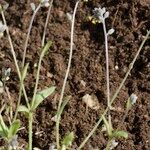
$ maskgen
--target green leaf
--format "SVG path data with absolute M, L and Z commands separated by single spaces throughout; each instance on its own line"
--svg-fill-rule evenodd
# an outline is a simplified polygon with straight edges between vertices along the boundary
M 22 80 L 22 82 L 25 78 L 27 74 L 27 71 L 29 64 L 28 62 L 24 67 L 22 71 L 22 77 L 21 75 Z
M 52 44 L 52 42 L 50 41 L 48 42 L 47 43 L 43 49 L 42 48 L 41 56 L 39 57 L 44 57 L 45 54 L 48 50 Z
M 61 116 L 62 112 L 63 112 L 64 108 L 68 102 L 70 100 L 71 96 L 66 96 L 68 97 L 65 97 L 63 102 L 60 108 L 57 113 L 57 116 Z
M 29 109 L 25 106 L 24 105 L 20 105 L 18 108 L 18 112 L 24 112 L 29 113 Z
M 132 105 L 130 99 L 130 97 L 129 97 L 126 104 L 126 109 L 129 110 L 131 109 Z
M 43 100 L 49 96 L 54 92 L 55 88 L 53 85 L 52 87 L 48 88 L 45 89 L 37 93 L 35 97 L 34 103 L 31 109 L 34 110 L 36 109 Z
M 3 120 L 2 116 L 0 114 L 0 135 L 5 138 L 7 138 L 8 132 L 8 128 L 4 121 Z
M 127 139 L 128 137 L 128 133 L 125 131 L 122 130 L 118 131 L 114 131 L 112 135 L 112 137 L 121 138 L 122 137 Z
M 8 132 L 8 139 L 10 139 L 15 135 L 16 135 L 17 132 L 20 126 L 20 120 L 15 120 L 11 125 Z
M 112 134 L 112 129 L 113 131 L 111 124 L 110 126 L 108 122 L 105 117 L 105 116 L 102 115 L 102 118 L 106 127 L 108 135 L 109 136 L 113 135 Z
M 68 146 L 71 146 L 74 139 L 74 133 L 72 132 L 70 133 L 64 137 L 63 142 L 62 140 L 62 145 L 65 145 L 66 148 L 68 148 Z

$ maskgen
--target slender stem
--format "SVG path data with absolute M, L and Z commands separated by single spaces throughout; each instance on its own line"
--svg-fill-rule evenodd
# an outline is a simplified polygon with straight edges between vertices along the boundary
M 41 6 L 41 2 L 37 7 L 32 16 L 28 30 L 28 31 L 25 43 L 24 48 L 23 56 L 22 63 L 22 69 L 24 67 L 26 54 L 27 48 L 29 37 L 31 30 L 34 19 L 36 14 L 40 8 Z
M 1 14 L 3 19 L 3 21 L 7 28 L 6 27 L 6 32 L 8 36 L 9 43 L 11 48 L 11 53 L 12 53 L 15 64 L 19 78 L 20 79 L 21 79 L 21 75 L 20 71 L 16 57 L 16 56 L 12 42 L 9 32 L 9 31 L 6 21 L 3 10 L 1 10 Z
M 19 95 L 19 96 L 16 109 L 15 114 L 13 120 L 14 122 L 16 120 L 18 113 L 18 109 L 21 101 L 22 89 L 22 84 L 20 82 Z
M 6 27 L 6 32 L 8 36 L 8 40 L 11 48 L 11 52 L 14 60 L 17 71 L 17 73 L 19 77 L 19 78 L 21 82 L 21 74 L 17 60 L 14 48 L 13 46 L 11 37 L 9 31 L 6 21 L 5 16 L 3 10 L 1 10 L 1 14 L 3 19 L 3 21 L 7 28 Z M 23 94 L 24 94 L 27 105 L 29 106 L 28 103 L 29 105 L 29 101 L 25 90 L 24 83 L 23 85 Z
M 53 2 L 53 0 L 51 0 L 50 5 L 48 11 L 46 20 L 43 33 L 42 43 L 42 47 L 44 47 L 45 39 L 46 31 L 49 19 L 52 6 Z
M 108 36 L 106 28 L 105 19 L 103 19 L 102 24 L 103 24 L 103 28 L 105 41 L 105 50 L 106 64 L 106 77 L 107 91 L 107 105 L 109 109 L 108 112 L 108 117 L 109 127 L 110 125 L 112 129 L 111 117 L 110 108 L 111 110 L 110 99 L 110 88 L 109 73 L 109 61 L 108 46 Z
M 31 109 L 34 103 L 35 99 L 35 98 L 37 91 L 39 80 L 40 71 L 42 59 L 43 58 L 42 55 L 41 55 L 39 60 L 37 72 L 36 76 L 36 80 L 34 90 L 33 97 L 31 103 Z
M 148 31 L 146 36 L 140 46 L 140 47 L 137 52 L 132 62 L 130 63 L 129 68 L 125 76 L 120 85 L 113 96 L 110 102 L 110 105 L 112 105 L 112 104 L 116 99 L 116 98 L 118 95 L 125 82 L 131 71 L 131 69 L 132 69 L 135 62 L 137 58 L 145 43 L 149 36 L 150 32 L 150 31 Z M 95 125 L 93 129 L 92 129 L 88 135 L 80 145 L 78 149 L 76 150 L 81 150 L 86 143 L 96 130 L 101 122 L 102 120 L 102 116 L 105 116 L 108 110 L 109 110 L 108 105 L 107 107 L 96 124 Z
M 110 106 L 110 91 L 109 76 L 109 62 L 108 47 L 108 40 L 106 28 L 105 22 L 105 18 L 102 23 L 103 24 L 103 28 L 105 41 L 105 50 L 106 64 L 106 75 L 107 89 L 107 104 L 109 108 Z
M 28 134 L 29 138 L 28 136 L 29 140 L 29 150 L 32 150 L 32 135 L 33 131 L 32 130 L 33 126 L 32 128 L 33 118 L 33 113 L 31 112 L 30 111 L 28 119 L 29 127 L 28 125 L 29 131 L 29 136 Z
M 109 139 L 107 143 L 107 145 L 105 149 L 106 150 L 110 150 L 110 146 L 113 139 Z
M 62 88 L 60 97 L 57 111 L 58 112 L 59 112 L 62 102 L 64 94 L 65 88 L 69 73 L 71 64 L 72 57 L 73 51 L 73 43 L 74 35 L 74 31 L 75 17 L 78 5 L 80 1 L 81 0 L 78 0 L 75 5 L 73 13 L 72 21 L 71 30 L 71 36 L 70 47 L 70 51 L 68 64 L 64 80 Z M 57 116 L 56 125 L 56 137 L 57 149 L 59 150 L 60 146 L 59 141 L 59 122 L 60 124 L 59 120 L 59 116 Z M 60 113 L 56 113 L 58 114 Z

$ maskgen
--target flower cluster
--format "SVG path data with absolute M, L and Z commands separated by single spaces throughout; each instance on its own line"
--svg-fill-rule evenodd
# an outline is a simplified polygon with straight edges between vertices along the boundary
M 136 103 L 138 96 L 137 98 L 136 94 L 132 93 L 130 97 L 131 104 L 134 105 Z
M 100 8 L 95 8 L 93 11 L 94 17 L 96 21 L 94 22 L 98 23 L 96 22 L 101 23 L 105 26 L 105 19 L 109 17 L 109 12 L 105 10 L 107 9 L 104 7 L 102 8 L 98 7 Z M 112 28 L 113 29 L 109 29 L 107 33 L 106 34 L 106 35 L 110 35 L 114 33 L 114 29 Z
M 107 18 L 109 17 L 109 12 L 105 10 L 107 9 L 104 7 L 102 8 L 98 7 L 100 8 L 96 8 L 93 10 L 94 16 L 96 19 L 102 22 Z

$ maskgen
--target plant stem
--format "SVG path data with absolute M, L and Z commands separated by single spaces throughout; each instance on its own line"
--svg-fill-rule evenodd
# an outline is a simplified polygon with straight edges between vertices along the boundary
M 48 43 L 47 41 L 47 45 L 46 43 L 45 47 L 42 48 L 42 51 L 40 55 L 40 59 L 39 59 L 37 72 L 36 76 L 36 80 L 34 90 L 33 97 L 31 103 L 31 109 L 33 105 L 35 100 L 35 97 L 37 93 L 37 89 L 39 81 L 40 72 L 42 60 L 45 54 L 48 50 L 52 43 L 50 40 Z
M 29 138 L 28 136 L 29 140 L 29 147 L 28 145 L 29 149 L 30 150 L 32 150 L 32 132 L 33 134 L 32 129 L 33 118 L 33 114 L 34 113 L 30 112 L 28 118 L 29 127 L 28 125 L 29 131 Z
M 40 56 L 39 63 L 38 62 L 38 67 L 36 76 L 36 80 L 34 90 L 33 97 L 31 103 L 31 109 L 34 103 L 35 99 L 35 98 L 37 91 L 37 89 L 39 81 L 39 77 L 41 65 L 42 59 L 43 57 Z
M 9 32 L 9 31 L 6 21 L 5 16 L 3 10 L 1 10 L 1 14 L 3 19 L 4 25 L 6 25 L 6 32 L 8 36 L 9 43 L 11 48 L 11 53 L 12 53 L 15 64 L 19 78 L 20 79 L 21 79 L 21 75 L 20 71 L 16 57 L 16 56 L 12 42 Z
M 118 95 L 125 82 L 131 71 L 131 69 L 132 69 L 135 62 L 137 58 L 145 43 L 149 36 L 150 32 L 150 31 L 148 31 L 146 36 L 145 37 L 138 50 L 134 58 L 130 64 L 129 67 L 128 71 L 127 71 L 125 76 L 120 85 L 113 96 L 110 102 L 110 105 L 112 105 L 112 104 L 116 99 L 116 98 Z M 102 120 L 102 116 L 105 116 L 108 110 L 109 110 L 108 105 L 107 107 L 96 124 L 95 125 L 93 129 L 92 129 L 88 135 L 83 141 L 80 145 L 78 149 L 76 150 L 81 150 L 86 143 L 96 130 L 101 122 Z
M 112 139 L 109 139 L 107 143 L 107 145 L 105 149 L 106 150 L 110 150 L 110 145 L 112 141 Z
M 2 20 L 3 18 L 4 25 L 6 25 L 7 29 L 6 27 L 6 32 L 8 36 L 8 40 L 11 48 L 11 52 L 13 57 L 13 61 L 14 60 L 17 71 L 18 76 L 20 80 L 21 83 L 21 74 L 17 60 L 14 48 L 13 46 L 11 37 L 9 31 L 6 21 L 5 16 L 3 10 L 1 10 Z M 28 107 L 29 105 L 29 101 L 25 90 L 24 83 L 22 86 L 23 92 L 27 105 Z
M 105 19 L 104 19 L 102 23 L 103 24 L 103 28 L 105 41 L 105 50 L 106 64 L 106 75 L 107 89 L 107 104 L 109 108 L 111 107 L 110 102 L 110 91 L 109 76 L 109 62 L 108 47 L 108 40 L 106 28 Z
M 42 47 L 44 47 L 45 39 L 46 31 L 49 19 L 52 6 L 53 2 L 53 0 L 51 0 L 50 5 L 48 11 L 46 20 L 43 33 L 42 42 Z
M 36 14 L 40 8 L 41 7 L 41 3 L 40 3 L 35 10 L 32 16 L 28 30 L 28 31 L 25 43 L 24 48 L 23 56 L 22 63 L 22 69 L 24 67 L 26 54 L 27 48 L 29 37 L 31 30 L 34 19 Z
M 74 31 L 75 17 L 77 9 L 77 8 L 79 4 L 80 0 L 78 0 L 75 5 L 73 13 L 72 21 L 71 30 L 71 36 L 70 47 L 70 51 L 68 64 L 64 80 L 62 88 L 60 97 L 57 111 L 57 114 L 60 114 L 58 113 L 61 107 L 62 102 L 64 94 L 65 88 L 69 73 L 71 64 L 72 57 L 73 51 L 73 47 Z M 57 150 L 59 150 L 60 146 L 59 141 L 59 126 L 60 122 L 59 120 L 59 116 L 57 116 L 56 123 L 56 136 Z

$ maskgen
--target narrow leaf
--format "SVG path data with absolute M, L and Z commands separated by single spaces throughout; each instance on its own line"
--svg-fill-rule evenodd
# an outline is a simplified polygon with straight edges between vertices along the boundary
M 52 87 L 45 89 L 41 91 L 36 94 L 34 103 L 31 109 L 34 110 L 36 109 L 43 100 L 49 96 L 54 92 L 55 88 L 53 85 Z
M 62 112 L 63 112 L 64 108 L 68 102 L 70 100 L 71 96 L 69 96 L 65 97 L 65 98 L 62 105 L 61 105 L 60 109 L 57 113 L 57 116 L 61 116 Z
M 105 117 L 105 116 L 102 115 L 102 118 L 106 127 L 108 135 L 109 136 L 113 135 L 112 134 L 112 129 L 111 124 L 110 126 L 108 122 Z
M 11 125 L 9 129 L 8 135 L 8 139 L 10 139 L 15 135 L 16 135 L 17 132 L 20 126 L 20 120 L 15 120 Z
M 126 138 L 128 138 L 128 133 L 126 131 L 120 130 L 122 131 L 114 131 L 112 135 L 112 137 L 121 138 L 121 137 Z
M 28 62 L 24 67 L 22 71 L 22 82 L 24 80 L 27 74 L 27 71 L 29 64 Z
M 48 50 L 52 44 L 52 42 L 50 41 L 48 42 L 47 43 L 43 49 L 42 50 L 41 56 L 39 57 L 44 57 L 45 54 Z
M 8 127 L 7 126 L 3 120 L 2 116 L 0 114 L 0 135 L 6 138 L 8 134 Z
M 68 149 L 68 146 L 71 146 L 74 139 L 74 133 L 72 132 L 70 133 L 64 137 L 63 142 L 62 140 L 62 145 L 65 145 Z
M 23 105 L 20 105 L 18 108 L 18 112 L 24 112 L 29 113 L 29 111 L 27 107 Z

